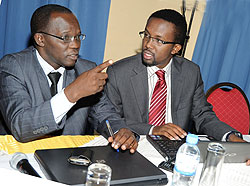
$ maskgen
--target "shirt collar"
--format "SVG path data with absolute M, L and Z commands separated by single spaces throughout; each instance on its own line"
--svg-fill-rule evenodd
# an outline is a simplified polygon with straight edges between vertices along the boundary
M 46 75 L 47 75 L 51 72 L 58 72 L 62 74 L 64 73 L 65 69 L 64 67 L 61 67 L 56 70 L 47 62 L 42 58 L 38 51 L 39 50 L 36 50 L 36 54 L 39 62 L 42 68 Z
M 165 74 L 169 74 L 170 72 L 172 61 L 172 57 L 171 59 L 167 66 L 166 66 L 162 69 L 158 68 L 157 66 L 153 66 L 149 67 L 150 66 L 147 67 L 148 71 L 149 78 L 154 75 L 155 75 L 155 72 L 159 70 L 164 70 L 165 72 Z

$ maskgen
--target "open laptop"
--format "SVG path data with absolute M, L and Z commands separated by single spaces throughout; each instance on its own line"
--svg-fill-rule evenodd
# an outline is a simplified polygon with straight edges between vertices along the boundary
M 185 140 L 171 140 L 164 136 L 152 135 L 147 135 L 147 139 L 153 146 L 162 156 L 168 160 L 169 159 L 175 159 L 176 154 L 179 147 L 184 143 L 185 143 Z M 242 163 L 246 162 L 246 160 L 250 159 L 250 143 L 232 142 L 227 142 L 215 141 L 221 144 L 226 150 L 226 155 L 224 161 L 226 163 Z M 212 142 L 210 141 L 200 141 L 199 139 L 198 145 L 200 152 L 200 162 L 204 162 L 206 158 L 208 144 Z
M 77 165 L 71 164 L 67 159 L 73 155 L 83 155 L 87 156 L 92 162 L 101 161 L 105 160 L 105 164 L 110 166 L 112 170 L 111 185 L 132 185 L 136 186 L 145 185 L 163 185 L 168 183 L 167 175 L 158 168 L 144 157 L 140 153 L 136 152 L 132 154 L 127 150 L 118 152 L 109 146 L 92 147 L 70 148 L 57 149 L 39 150 L 35 151 L 34 155 L 47 179 L 70 185 L 84 185 L 86 179 L 87 167 L 82 165 Z

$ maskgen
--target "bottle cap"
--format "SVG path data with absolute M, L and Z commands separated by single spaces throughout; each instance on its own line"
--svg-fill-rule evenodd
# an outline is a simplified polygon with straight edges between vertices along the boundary
M 195 145 L 198 143 L 198 136 L 193 134 L 188 134 L 186 138 L 186 142 L 190 144 Z

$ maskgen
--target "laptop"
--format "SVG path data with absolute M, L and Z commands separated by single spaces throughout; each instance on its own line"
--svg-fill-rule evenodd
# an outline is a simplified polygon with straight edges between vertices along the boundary
M 158 135 L 147 135 L 147 139 L 153 146 L 167 161 L 170 160 L 175 160 L 175 157 L 178 149 L 184 142 L 185 144 L 185 139 L 181 140 L 171 140 L 164 136 Z M 215 141 L 221 144 L 226 150 L 226 155 L 224 161 L 226 163 L 242 163 L 246 162 L 246 160 L 250 159 L 250 143 L 232 142 L 227 142 Z M 199 139 L 198 145 L 200 152 L 200 162 L 202 163 L 205 161 L 206 157 L 208 144 L 212 142 L 213 141 L 200 141 Z
M 88 147 L 72 148 L 51 149 L 41 150 L 36 150 L 34 154 L 35 158 L 40 166 L 42 171 L 48 180 L 49 179 L 58 182 L 70 185 L 82 185 L 86 182 L 87 166 L 81 165 L 76 165 L 69 162 L 69 157 L 80 155 L 88 156 L 91 162 L 101 161 L 110 166 L 112 170 L 111 185 L 132 185 L 136 186 L 145 185 L 163 185 L 167 184 L 168 180 L 167 175 L 157 167 L 140 154 L 141 153 L 136 152 L 132 154 L 127 150 L 118 152 L 109 145 L 107 146 Z

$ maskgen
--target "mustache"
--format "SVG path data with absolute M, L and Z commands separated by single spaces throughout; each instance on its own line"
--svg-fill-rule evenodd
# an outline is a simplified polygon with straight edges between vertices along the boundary
M 151 50 L 147 49 L 143 49 L 142 52 L 144 53 L 145 52 L 150 54 L 154 56 L 154 54 Z

